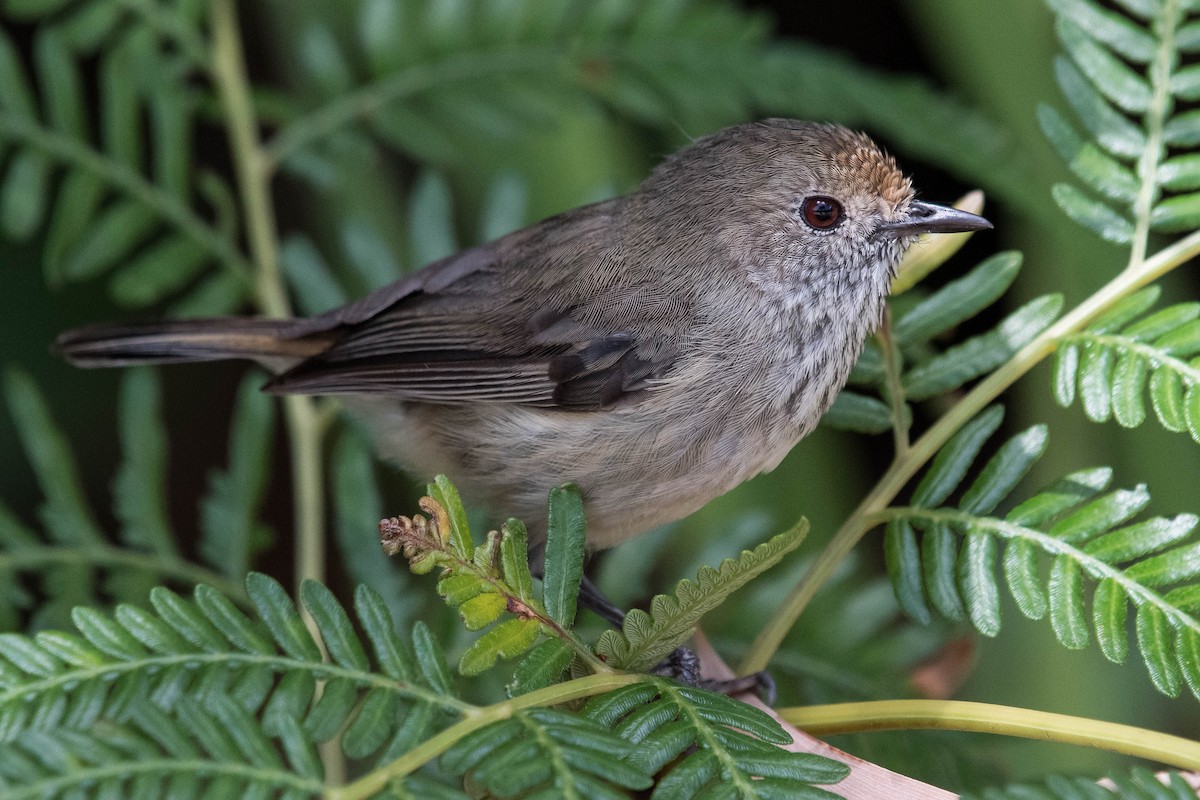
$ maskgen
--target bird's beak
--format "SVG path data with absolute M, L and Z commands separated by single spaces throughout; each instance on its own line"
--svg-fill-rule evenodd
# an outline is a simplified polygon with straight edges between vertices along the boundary
M 977 215 L 951 207 L 915 201 L 910 204 L 908 214 L 900 220 L 882 225 L 877 229 L 876 233 L 894 237 L 913 236 L 925 233 L 955 233 L 989 229 L 994 226 L 987 220 Z

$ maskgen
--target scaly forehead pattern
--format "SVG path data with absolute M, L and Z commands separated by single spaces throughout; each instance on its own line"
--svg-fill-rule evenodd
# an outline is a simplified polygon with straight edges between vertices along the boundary
M 857 188 L 876 193 L 893 208 L 905 205 L 912 199 L 913 193 L 911 182 L 899 169 L 893 157 L 883 151 L 866 135 L 835 126 L 829 126 L 833 148 L 830 154 L 833 168 L 843 182 L 860 184 Z

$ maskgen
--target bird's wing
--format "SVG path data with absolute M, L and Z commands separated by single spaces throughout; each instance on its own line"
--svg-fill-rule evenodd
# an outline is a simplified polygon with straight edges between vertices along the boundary
M 309 333 L 336 330 L 337 338 L 326 350 L 277 377 L 268 387 L 273 392 L 311 394 L 388 394 L 415 401 L 449 404 L 498 402 L 578 410 L 610 407 L 645 389 L 649 381 L 669 370 L 677 354 L 651 322 L 663 318 L 665 298 L 651 289 L 634 287 L 606 295 L 604 304 L 578 298 L 573 280 L 561 280 L 603 268 L 599 262 L 611 257 L 603 230 L 610 221 L 610 203 L 573 211 L 437 263 L 411 277 L 310 323 Z M 677 298 L 666 305 L 679 307 Z

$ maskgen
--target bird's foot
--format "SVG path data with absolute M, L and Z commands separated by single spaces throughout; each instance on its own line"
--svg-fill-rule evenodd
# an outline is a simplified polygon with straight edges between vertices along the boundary
M 681 646 L 651 670 L 651 674 L 673 678 L 686 685 L 695 686 L 728 695 L 740 694 L 752 690 L 768 705 L 773 705 L 776 699 L 776 685 L 769 672 L 763 671 L 730 679 L 703 679 L 700 673 L 700 660 L 691 647 Z

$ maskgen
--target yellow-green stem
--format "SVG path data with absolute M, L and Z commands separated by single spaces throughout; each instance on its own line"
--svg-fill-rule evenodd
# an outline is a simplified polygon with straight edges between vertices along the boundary
M 876 485 L 847 519 L 778 609 L 768 616 L 769 621 L 752 645 L 740 667 L 742 675 L 765 669 L 784 638 L 811 600 L 872 525 L 867 518 L 890 504 L 907 483 L 959 429 L 1006 389 L 1054 351 L 1057 341 L 1064 336 L 1078 331 L 1122 298 L 1163 276 L 1200 253 L 1200 232 L 1194 232 L 1139 263 L 1131 265 L 1062 318 L 1049 327 L 971 390 L 892 463 Z
M 1091 747 L 1143 758 L 1183 769 L 1200 770 L 1200 742 L 1137 727 L 1065 715 L 985 703 L 941 700 L 891 700 L 779 709 L 777 713 L 785 720 L 813 735 L 822 736 L 853 732 L 889 730 L 934 729 L 979 732 L 1035 739 Z
M 459 722 L 424 741 L 403 756 L 347 785 L 328 789 L 324 795 L 327 800 L 361 800 L 372 796 L 381 791 L 392 781 L 406 776 L 438 756 L 471 732 L 512 716 L 514 712 L 529 708 L 557 705 L 610 691 L 639 681 L 652 680 L 649 676 L 627 673 L 603 673 L 574 680 L 522 695 L 507 701 L 483 708 Z
M 278 236 L 270 186 L 272 171 L 261 142 L 257 116 L 252 105 L 235 0 L 212 0 L 212 71 L 224 113 L 243 212 L 246 235 L 254 267 L 255 300 L 263 314 L 273 317 L 291 316 L 291 309 L 278 263 Z M 295 531 L 295 579 L 297 590 L 305 579 L 323 580 L 325 574 L 324 485 L 321 456 L 321 427 L 313 399 L 292 395 L 284 404 L 290 443 L 294 499 Z M 345 765 L 337 746 L 323 748 L 327 779 L 338 781 Z

